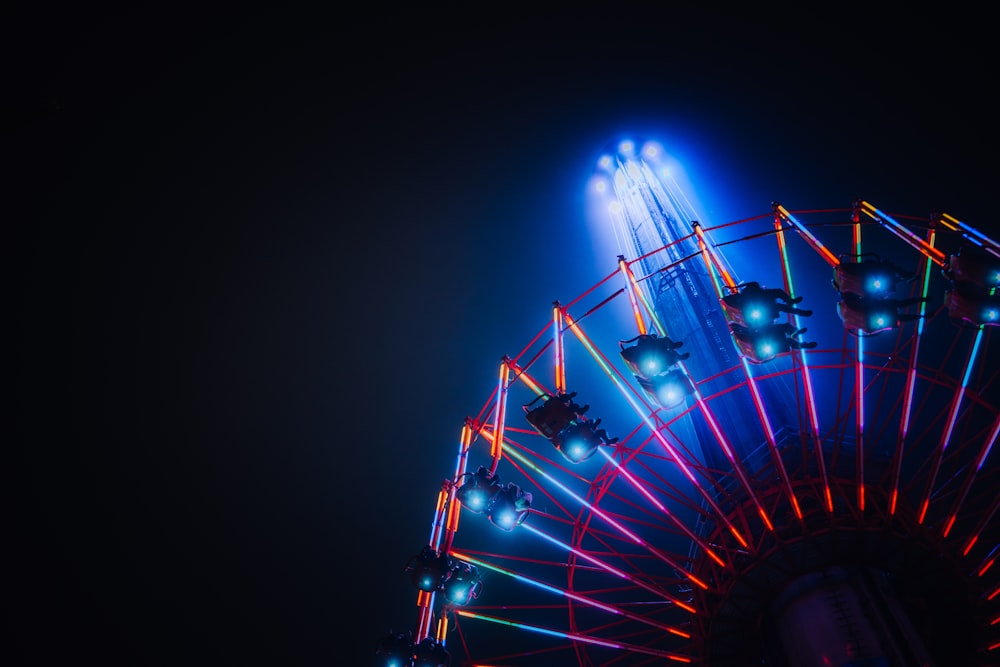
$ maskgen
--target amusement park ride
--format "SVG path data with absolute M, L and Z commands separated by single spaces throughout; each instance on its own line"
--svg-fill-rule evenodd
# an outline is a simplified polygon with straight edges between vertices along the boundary
M 902 667 L 1000 664 L 1000 585 L 997 464 L 988 457 L 1000 431 L 1000 243 L 945 212 L 918 217 L 889 214 L 861 199 L 842 209 L 792 211 L 775 202 L 761 215 L 712 227 L 704 225 L 659 166 L 655 147 L 626 144 L 602 160 L 596 184 L 606 198 L 621 252 L 614 270 L 574 300 L 555 303 L 535 336 L 515 355 L 502 357 L 497 384 L 461 429 L 455 470 L 445 479 L 433 508 L 431 535 L 403 567 L 416 591 L 416 624 L 378 640 L 374 664 L 386 667 L 697 664 L 715 667 Z

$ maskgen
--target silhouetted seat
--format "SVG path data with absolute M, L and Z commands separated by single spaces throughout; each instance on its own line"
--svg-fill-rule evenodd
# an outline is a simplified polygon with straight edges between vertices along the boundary
M 851 292 L 844 292 L 838 304 L 838 314 L 849 332 L 856 335 L 869 336 L 901 326 L 902 322 L 919 319 L 921 315 L 901 312 L 900 308 L 925 301 L 923 297 L 917 297 L 900 300 L 885 298 L 866 298 Z
M 867 298 L 885 298 L 896 289 L 897 285 L 914 280 L 915 274 L 904 270 L 889 261 L 872 254 L 862 256 L 861 261 L 841 261 L 834 269 L 833 286 L 841 293 L 850 293 Z

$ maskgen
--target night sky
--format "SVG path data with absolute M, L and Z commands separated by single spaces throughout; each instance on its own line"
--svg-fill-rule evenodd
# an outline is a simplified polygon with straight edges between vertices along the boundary
M 3 139 L 8 166 L 7 261 L 13 304 L 14 466 L 11 596 L 16 664 L 193 665 L 367 665 L 378 637 L 416 623 L 415 593 L 402 567 L 427 542 L 437 491 L 452 471 L 462 424 L 494 387 L 500 357 L 521 350 L 555 300 L 573 298 L 613 269 L 617 249 L 594 250 L 586 232 L 583 189 L 603 149 L 624 137 L 656 138 L 685 165 L 709 221 L 719 223 L 765 212 L 775 199 L 791 209 L 847 207 L 860 196 L 885 210 L 920 215 L 943 210 L 996 237 L 995 38 L 981 38 L 982 16 L 880 16 L 844 8 L 807 18 L 683 12 L 557 16 L 515 15 L 506 7 L 402 11 L 385 7 L 357 16 L 324 13 L 235 14 L 137 11 L 121 14 L 6 11 L 7 47 Z

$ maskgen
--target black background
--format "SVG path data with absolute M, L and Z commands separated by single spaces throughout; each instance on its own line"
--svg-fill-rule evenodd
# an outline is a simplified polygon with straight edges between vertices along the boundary
M 133 9 L 127 12 L 7 9 L 5 121 L 8 282 L 14 286 L 12 377 L 16 438 L 12 441 L 14 533 L 5 544 L 18 558 L 8 572 L 16 664 L 193 665 L 367 665 L 378 637 L 416 623 L 415 593 L 401 569 L 427 540 L 436 492 L 451 471 L 462 421 L 493 386 L 499 358 L 521 344 L 552 300 L 580 293 L 617 252 L 594 258 L 582 227 L 584 183 L 603 147 L 634 132 L 687 150 L 712 215 L 737 218 L 764 210 L 775 199 L 794 207 L 846 206 L 857 197 L 914 214 L 944 210 L 995 236 L 995 61 L 984 15 L 877 14 L 844 6 L 805 14 L 665 10 L 659 5 L 582 9 L 545 15 L 503 7 L 250 13 Z

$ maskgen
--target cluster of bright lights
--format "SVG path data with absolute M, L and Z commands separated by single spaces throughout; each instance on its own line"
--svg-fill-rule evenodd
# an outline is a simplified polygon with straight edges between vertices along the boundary
M 669 177 L 669 171 L 666 166 L 657 164 L 666 154 L 661 144 L 654 141 L 646 141 L 639 147 L 634 140 L 623 140 L 617 144 L 615 151 L 617 155 L 604 154 L 596 161 L 597 171 L 592 179 L 591 187 L 597 194 L 602 195 L 609 193 L 611 189 L 610 183 L 614 173 L 618 169 L 620 160 L 634 160 L 640 158 L 659 167 L 659 173 L 664 177 Z M 609 209 L 615 212 L 621 212 L 622 208 L 621 203 L 615 199 L 608 203 Z

